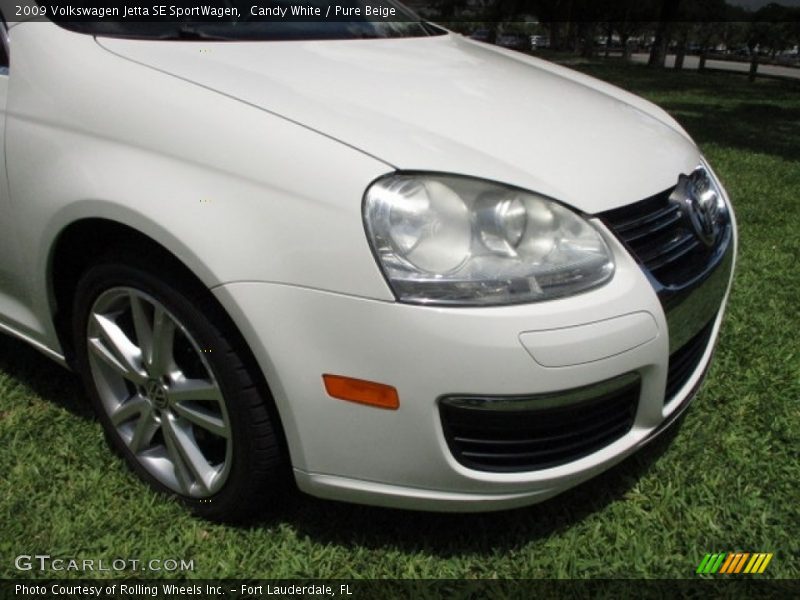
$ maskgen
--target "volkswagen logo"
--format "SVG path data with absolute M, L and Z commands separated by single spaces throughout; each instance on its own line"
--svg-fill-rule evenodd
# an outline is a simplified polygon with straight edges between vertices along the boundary
M 165 409 L 168 405 L 167 387 L 157 380 L 149 380 L 145 389 L 147 396 L 151 401 L 154 407 L 158 409 Z
M 720 231 L 719 214 L 719 199 L 718 194 L 711 182 L 708 173 L 701 167 L 689 176 L 681 175 L 672 199 L 680 204 L 687 219 L 695 234 L 706 246 L 711 247 L 716 243 Z

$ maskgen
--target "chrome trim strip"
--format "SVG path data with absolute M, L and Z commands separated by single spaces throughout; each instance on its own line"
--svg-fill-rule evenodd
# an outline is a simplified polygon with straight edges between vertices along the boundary
M 43 344 L 7 325 L 0 321 L 0 335 L 8 335 L 28 344 L 43 354 L 48 358 L 56 362 L 63 367 L 71 370 L 65 356 L 49 348 Z
M 444 405 L 456 408 L 492 411 L 534 411 L 560 407 L 565 407 L 603 397 L 636 385 L 640 385 L 640 375 L 634 371 L 607 380 L 574 389 L 535 395 L 514 395 L 496 396 L 474 395 L 451 395 L 440 398 L 439 402 Z
M 712 320 L 719 311 L 727 291 L 733 266 L 734 246 L 729 226 L 727 236 L 720 249 L 725 253 L 705 271 L 699 283 L 678 292 L 671 293 L 665 289 L 658 294 L 664 308 L 669 332 L 669 349 L 670 355 L 690 340 Z

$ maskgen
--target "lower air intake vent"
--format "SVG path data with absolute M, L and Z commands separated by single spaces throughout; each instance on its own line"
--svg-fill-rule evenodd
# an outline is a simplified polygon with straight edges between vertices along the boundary
M 713 320 L 685 344 L 670 355 L 665 400 L 665 404 L 670 402 L 684 385 L 695 371 L 708 345 L 713 327 Z
M 633 425 L 640 393 L 640 380 L 638 375 L 631 373 L 605 382 L 556 394 L 512 397 L 452 396 L 441 399 L 440 411 L 446 439 L 453 455 L 461 464 L 476 470 L 503 472 L 540 470 L 575 461 L 607 446 L 627 433 Z

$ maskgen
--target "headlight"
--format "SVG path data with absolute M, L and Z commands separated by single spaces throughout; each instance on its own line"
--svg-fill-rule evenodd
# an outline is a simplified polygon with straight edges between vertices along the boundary
M 367 190 L 364 208 L 367 233 L 380 264 L 398 298 L 407 302 L 435 304 L 481 305 L 532 302 L 570 295 L 601 285 L 612 277 L 614 266 L 610 250 L 597 230 L 579 215 L 556 202 L 535 194 L 498 184 L 457 176 L 394 174 L 378 180 Z

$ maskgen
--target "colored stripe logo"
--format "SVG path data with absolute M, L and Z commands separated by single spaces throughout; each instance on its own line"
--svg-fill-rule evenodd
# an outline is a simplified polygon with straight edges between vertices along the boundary
M 773 557 L 773 553 L 717 553 L 715 554 L 706 554 L 696 570 L 696 574 L 763 574 L 767 566 Z

